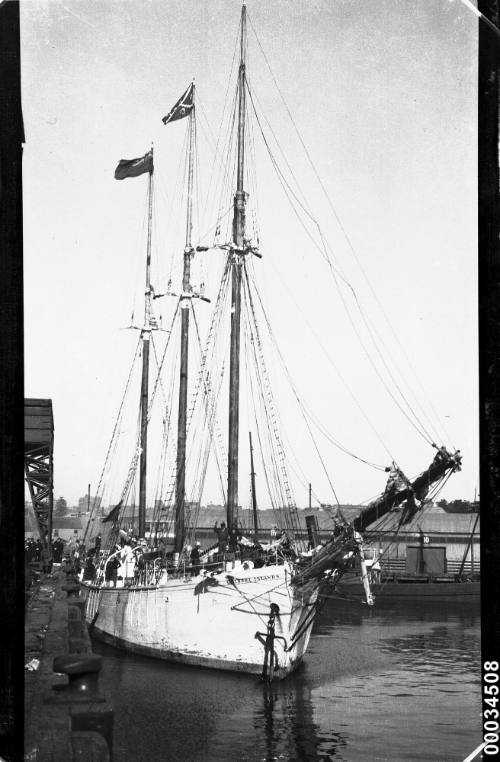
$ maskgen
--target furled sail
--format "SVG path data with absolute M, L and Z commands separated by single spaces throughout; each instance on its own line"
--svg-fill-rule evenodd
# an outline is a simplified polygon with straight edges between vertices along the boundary
M 429 467 L 411 482 L 404 477 L 398 469 L 398 479 L 389 478 L 385 492 L 379 497 L 368 505 L 353 522 L 354 528 L 360 532 L 376 520 L 400 505 L 406 500 L 413 506 L 415 499 L 420 501 L 424 499 L 432 485 L 449 473 L 461 470 L 461 463 L 462 457 L 459 449 L 454 453 L 449 453 L 445 447 L 437 448 L 437 452 Z M 412 515 L 408 515 L 408 520 Z

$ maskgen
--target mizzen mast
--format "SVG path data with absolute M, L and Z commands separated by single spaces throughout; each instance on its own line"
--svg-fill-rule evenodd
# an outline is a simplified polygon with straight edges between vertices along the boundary
M 238 455 L 239 433 L 239 396 L 240 350 L 241 287 L 242 269 L 245 250 L 245 214 L 246 194 L 243 187 L 244 181 L 244 153 L 246 106 L 245 91 L 246 7 L 243 3 L 241 15 L 241 28 L 240 59 L 238 81 L 238 132 L 237 155 L 237 186 L 234 200 L 233 223 L 233 245 L 231 251 L 231 327 L 230 350 L 229 403 L 228 453 L 227 523 L 231 550 L 234 550 L 237 505 L 238 501 Z
M 151 303 L 152 295 L 150 270 L 151 270 L 152 207 L 153 171 L 153 161 L 150 168 L 148 182 L 148 215 L 146 269 L 145 300 L 144 323 L 141 333 L 142 345 L 142 374 L 140 398 L 140 455 L 139 478 L 139 522 L 138 533 L 140 538 L 145 538 L 146 516 L 147 457 L 148 396 L 150 335 L 151 331 Z M 151 149 L 151 157 L 154 150 Z
M 182 293 L 180 299 L 181 323 L 180 368 L 177 441 L 175 512 L 175 552 L 181 553 L 185 537 L 185 492 L 187 419 L 188 367 L 189 317 L 191 290 L 190 277 L 191 261 L 194 251 L 192 245 L 192 199 L 194 164 L 195 115 L 194 104 L 194 81 L 192 87 L 192 107 L 189 113 L 188 185 L 187 192 L 187 204 L 186 227 L 183 269 Z

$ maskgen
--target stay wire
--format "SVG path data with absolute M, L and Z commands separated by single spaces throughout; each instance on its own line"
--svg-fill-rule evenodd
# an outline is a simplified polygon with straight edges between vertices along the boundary
M 218 397 L 218 393 L 215 397 L 207 379 L 203 378 L 203 382 L 204 388 L 208 435 L 208 444 L 207 449 L 209 454 L 210 448 L 213 448 L 214 455 L 224 498 L 225 501 L 225 494 L 223 473 L 220 461 L 220 455 L 217 449 L 217 438 L 214 439 L 213 435 L 216 424 L 216 416 Z M 202 345 L 200 331 L 194 307 L 192 311 L 200 354 L 202 354 Z M 208 453 L 207 461 L 203 471 L 205 476 L 208 464 Z M 200 487 L 200 492 L 202 491 L 202 487 Z M 218 391 L 220 392 L 220 385 Z
M 224 99 L 224 103 L 215 144 L 215 150 L 213 156 L 212 167 L 210 172 L 209 185 L 207 193 L 207 204 L 210 197 L 210 190 L 212 186 L 212 179 L 214 175 L 216 158 L 220 156 L 218 148 L 221 139 L 226 109 L 229 104 L 229 92 L 233 78 L 233 74 L 238 48 L 239 37 L 241 25 L 241 19 L 240 24 L 234 43 L 231 67 L 228 75 Z M 197 99 L 207 123 L 209 133 L 211 133 L 210 124 L 207 117 L 202 103 L 197 92 Z M 225 163 L 221 161 L 221 167 L 225 170 Z M 234 94 L 233 109 L 235 104 L 236 95 Z M 206 206 L 205 204 L 204 217 L 206 213 Z M 213 135 L 209 136 L 214 140 Z
M 299 399 L 294 388 L 293 390 L 300 408 L 314 446 L 333 494 L 338 506 L 339 504 L 339 500 L 324 461 L 322 457 L 308 422 L 305 416 Z M 247 289 L 250 289 L 250 283 L 247 270 L 245 267 L 244 271 Z M 260 301 L 260 296 L 254 283 L 254 289 Z M 253 320 L 256 321 L 256 317 L 252 307 L 253 316 Z M 271 338 L 273 340 L 272 335 Z
M 263 411 L 265 420 L 268 416 L 264 397 L 264 384 L 259 372 L 255 343 L 250 323 L 244 323 L 247 346 L 246 357 L 253 355 L 258 393 L 256 396 L 252 374 L 249 373 L 250 389 L 253 402 L 254 419 L 259 446 L 260 460 L 272 507 L 276 515 L 281 515 L 280 503 L 285 504 L 285 498 L 278 475 L 278 470 L 269 424 L 265 427 L 268 435 L 267 445 L 270 453 L 266 456 L 261 429 L 257 415 L 258 401 Z M 270 471 L 274 472 L 274 479 L 272 479 Z M 246 294 L 243 290 L 244 299 L 246 300 Z M 271 463 L 271 470 L 266 464 Z
M 249 16 L 248 17 L 249 22 L 274 83 L 308 160 L 330 208 L 342 232 L 354 258 L 360 270 L 393 335 L 408 361 L 411 368 L 420 387 L 425 393 L 414 368 L 409 361 L 407 354 L 372 286 L 365 271 L 362 266 L 353 244 L 334 206 L 317 170 L 286 101 L 275 77 L 268 59 Z M 435 415 L 436 415 L 434 408 L 432 408 Z
M 137 342 L 125 387 L 122 396 L 112 433 L 99 479 L 96 491 L 96 496 L 93 501 L 92 508 L 83 539 L 86 540 L 87 534 L 91 523 L 91 519 L 97 507 L 98 498 L 103 483 L 104 475 L 108 466 L 111 452 L 116 442 L 116 435 L 121 418 L 125 401 L 127 396 L 133 372 L 138 356 L 141 341 L 139 337 Z
M 298 402 L 300 407 L 307 411 L 307 408 L 301 399 L 296 388 L 287 365 L 280 350 L 279 346 L 275 337 L 258 289 L 254 280 L 253 280 L 255 292 L 257 296 L 267 326 L 268 332 L 275 348 L 289 382 L 291 388 Z M 378 470 L 384 470 L 384 467 L 367 460 L 355 454 L 332 437 L 323 432 L 325 436 L 330 439 L 331 443 L 343 452 L 349 455 L 355 459 Z M 379 440 L 386 450 L 391 461 L 395 459 L 387 448 L 375 429 L 371 426 L 374 433 L 378 436 Z M 309 416 L 314 423 L 314 417 L 312 412 L 308 411 Z M 368 419 L 366 420 L 371 425 Z
M 261 131 L 262 137 L 268 151 L 271 161 L 294 212 L 303 228 L 315 247 L 320 251 L 330 270 L 347 316 L 354 332 L 364 351 L 366 357 L 388 394 L 407 420 L 428 443 L 432 443 L 432 438 L 425 434 L 420 429 L 411 419 L 395 398 L 374 362 L 363 341 L 359 332 L 356 327 L 338 283 L 337 274 L 350 290 L 353 296 L 358 309 L 366 323 L 354 288 L 333 264 L 326 249 L 325 242 L 319 223 L 309 214 L 287 182 L 278 166 L 262 128 L 253 100 L 250 89 L 249 94 L 257 122 Z M 288 192 L 293 196 L 304 212 L 316 226 L 322 242 L 323 250 L 312 237 L 301 219 L 289 197 Z M 391 379 L 402 394 L 385 362 L 383 361 Z M 379 354 L 381 354 L 377 346 L 371 331 L 370 336 Z M 416 417 L 414 412 L 403 395 L 404 400 L 414 416 Z
M 276 425 L 273 430 L 280 462 L 283 481 L 283 485 L 287 498 L 288 512 L 285 517 L 290 521 L 292 531 L 298 531 L 299 527 L 299 522 L 296 503 L 292 493 L 286 468 L 284 447 Z M 268 401 L 271 408 L 272 418 L 276 420 L 277 412 L 274 406 L 274 401 L 262 350 L 262 346 L 258 324 L 251 291 L 248 270 L 245 263 L 243 268 L 244 276 L 244 283 L 246 286 L 249 305 L 256 337 L 264 377 L 264 381 L 268 389 Z

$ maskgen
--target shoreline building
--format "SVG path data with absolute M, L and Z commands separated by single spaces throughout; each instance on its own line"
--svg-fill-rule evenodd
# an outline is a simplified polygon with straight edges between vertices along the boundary
M 478 574 L 480 570 L 480 523 L 479 512 L 460 512 L 452 513 L 435 504 L 430 504 L 424 511 L 416 516 L 406 524 L 399 526 L 400 512 L 392 512 L 382 519 L 371 524 L 364 533 L 367 545 L 374 550 L 377 556 L 383 553 L 384 567 L 387 572 L 419 574 L 419 564 L 425 556 L 425 562 L 433 574 L 457 574 L 462 566 L 464 574 Z

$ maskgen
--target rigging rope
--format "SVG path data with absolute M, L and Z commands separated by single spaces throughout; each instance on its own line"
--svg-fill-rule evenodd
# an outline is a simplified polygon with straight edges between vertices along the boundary
M 299 395 L 291 376 L 290 372 L 281 352 L 279 346 L 272 330 L 271 324 L 265 309 L 254 279 L 253 280 L 254 287 L 266 324 L 268 332 L 289 382 L 291 388 L 303 412 L 307 412 L 313 422 L 315 422 L 315 418 L 302 401 Z M 385 470 L 384 466 L 378 465 L 361 457 L 356 455 L 326 432 L 326 430 L 322 430 L 323 435 L 327 438 L 337 447 L 342 451 L 357 460 L 378 470 Z M 387 448 L 385 448 L 388 453 L 391 460 L 395 460 Z M 316 424 L 320 430 L 323 428 L 318 422 Z M 379 437 L 382 444 L 384 444 L 382 441 Z
M 262 376 L 267 399 L 266 412 L 268 415 L 268 425 L 271 423 L 282 475 L 283 485 L 287 500 L 288 512 L 285 517 L 289 519 L 290 529 L 296 533 L 299 531 L 299 522 L 296 504 L 295 500 L 292 495 L 285 463 L 285 456 L 284 449 L 277 424 L 277 412 L 275 406 L 264 357 L 258 324 L 252 296 L 246 263 L 244 261 L 243 270 L 244 279 L 243 277 L 244 290 L 250 309 L 248 314 L 252 319 L 252 330 L 256 340 L 253 342 L 254 352 L 258 352 Z
M 108 466 L 112 449 L 116 441 L 118 426 L 123 412 L 123 408 L 130 384 L 133 372 L 138 355 L 141 341 L 139 337 L 135 350 L 127 379 L 113 429 L 109 445 L 107 450 L 103 467 L 99 479 L 95 497 L 94 498 L 91 511 L 83 539 L 85 543 L 90 526 L 93 514 L 97 507 L 98 500 L 105 472 Z
M 298 220 L 315 247 L 320 252 L 328 266 L 340 297 L 346 314 L 353 330 L 364 351 L 366 357 L 388 394 L 407 420 L 428 443 L 432 443 L 433 440 L 427 432 L 421 430 L 422 425 L 393 376 L 375 340 L 374 335 L 369 327 L 355 290 L 349 282 L 332 263 L 328 253 L 325 240 L 319 224 L 310 214 L 300 201 L 286 180 L 278 165 L 263 131 L 259 117 L 257 113 L 251 89 L 247 81 L 247 87 L 254 112 L 265 145 L 274 168 L 287 198 Z M 365 324 L 368 328 L 370 337 L 391 379 L 410 411 L 420 425 L 415 424 L 401 406 L 389 388 L 367 349 L 353 320 L 337 280 L 337 275 L 341 278 L 351 292 L 357 307 Z M 290 193 L 316 227 L 322 243 L 322 249 L 316 242 L 304 224 L 290 198 Z
M 354 257 L 356 262 L 362 273 L 383 315 L 398 343 L 401 348 L 403 348 L 390 322 L 371 285 L 367 276 L 362 267 L 353 245 L 334 207 L 304 142 L 287 104 L 280 89 L 262 46 L 250 19 L 249 20 L 253 31 L 272 78 L 276 87 L 311 167 L 344 236 Z M 422 423 L 418 418 L 399 386 L 396 382 L 382 355 L 381 351 L 369 326 L 354 291 L 342 275 L 339 274 L 353 292 L 363 320 L 368 328 L 372 341 L 377 352 L 381 358 L 388 373 L 395 386 L 421 428 L 425 431 L 425 428 Z M 275 159 L 271 155 L 270 147 L 263 133 L 263 130 L 258 117 L 250 88 L 248 87 L 249 94 L 259 127 L 267 149 L 270 154 L 273 165 L 279 176 L 281 181 L 282 178 L 292 194 L 303 210 L 314 223 L 317 227 L 324 244 L 323 237 L 319 225 L 285 180 L 283 175 L 277 166 Z M 325 252 L 326 260 L 333 273 L 334 267 L 326 250 Z M 284 156 L 287 166 L 300 191 L 300 187 L 293 173 L 285 156 Z M 430 444 L 436 437 L 431 437 L 426 431 L 424 436 L 418 428 L 417 430 L 422 436 L 427 437 Z M 266 117 L 265 117 L 272 133 L 283 155 L 280 145 Z M 424 415 L 430 423 L 429 419 L 417 400 L 417 403 Z M 410 362 L 411 367 L 418 382 L 416 374 Z M 381 376 L 374 367 L 381 380 Z
M 218 427 L 216 418 L 217 406 L 221 388 L 224 371 L 224 365 L 219 376 L 219 385 L 214 394 L 208 373 L 203 379 L 208 436 L 206 459 L 204 461 L 203 475 L 200 481 L 199 489 L 201 498 L 201 494 L 204 484 L 205 477 L 208 464 L 208 458 L 210 447 L 213 442 L 213 434 L 216 433 L 215 442 L 219 447 L 220 453 L 214 446 L 214 454 L 218 471 L 224 502 L 226 501 L 225 490 L 225 486 L 223 474 L 223 469 L 220 461 L 222 453 L 222 460 L 225 454 L 222 442 L 222 436 Z M 194 309 L 193 314 L 200 354 L 202 352 L 201 339 L 198 323 Z
M 250 388 L 250 392 L 253 403 L 252 407 L 254 414 L 255 429 L 257 433 L 261 465 L 267 487 L 267 490 L 273 511 L 281 516 L 281 509 L 280 505 L 285 503 L 279 478 L 271 482 L 270 469 L 267 467 L 264 447 L 261 434 L 261 429 L 257 413 L 259 396 L 261 401 L 264 414 L 266 414 L 265 401 L 263 397 L 263 385 L 259 378 L 257 381 L 258 395 L 255 391 L 254 383 L 252 374 L 248 370 L 248 376 Z M 244 322 L 245 359 L 249 359 L 253 353 L 255 362 L 256 361 L 253 338 L 248 336 L 249 326 Z M 276 458 L 271 440 L 269 444 L 271 451 L 268 456 L 268 460 L 271 464 L 271 470 L 277 473 Z

